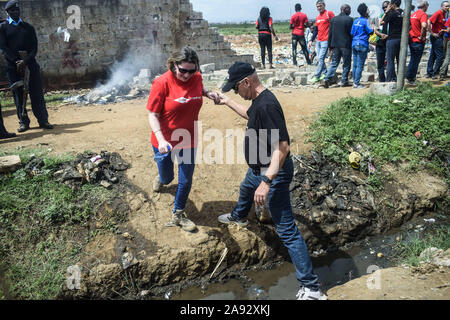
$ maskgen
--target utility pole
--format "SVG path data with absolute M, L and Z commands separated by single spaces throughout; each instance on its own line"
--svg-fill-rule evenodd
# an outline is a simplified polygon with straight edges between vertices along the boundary
M 403 18 L 402 31 L 400 51 L 398 71 L 397 80 L 397 91 L 402 90 L 404 86 L 406 70 L 406 64 L 408 49 L 409 38 L 410 20 L 412 0 L 405 0 L 405 9 Z

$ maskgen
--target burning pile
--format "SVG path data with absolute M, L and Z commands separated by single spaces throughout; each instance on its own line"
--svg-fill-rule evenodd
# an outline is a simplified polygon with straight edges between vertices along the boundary
M 120 73 L 114 75 L 112 79 L 107 83 L 94 89 L 88 93 L 74 96 L 65 99 L 64 102 L 87 105 L 88 104 L 100 104 L 115 103 L 127 100 L 135 99 L 135 98 L 148 96 L 151 86 L 152 77 L 151 76 L 151 69 L 141 69 L 138 75 L 129 80 L 129 75 L 124 76 Z

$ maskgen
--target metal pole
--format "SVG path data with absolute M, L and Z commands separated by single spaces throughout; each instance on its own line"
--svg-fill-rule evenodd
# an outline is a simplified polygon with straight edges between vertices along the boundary
M 412 0 L 405 0 L 405 9 L 403 19 L 402 30 L 401 43 L 399 61 L 397 80 L 397 91 L 402 90 L 404 86 L 406 70 L 406 64 L 408 48 L 409 38 L 410 20 Z

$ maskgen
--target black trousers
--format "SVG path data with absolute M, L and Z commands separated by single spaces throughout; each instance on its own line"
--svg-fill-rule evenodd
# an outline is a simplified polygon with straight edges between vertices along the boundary
M 40 125 L 48 122 L 48 114 L 44 97 L 43 92 L 41 75 L 40 74 L 40 66 L 36 61 L 32 61 L 27 65 L 30 71 L 29 90 L 29 94 L 33 113 Z M 20 87 L 13 92 L 19 123 L 29 127 L 30 121 L 25 107 L 23 111 L 23 87 Z M 7 76 L 10 85 L 22 79 L 22 76 L 18 73 L 15 65 L 8 63 Z
M 261 50 L 261 60 L 264 67 L 265 65 L 265 53 L 267 47 L 269 63 L 272 64 L 272 38 L 271 34 L 259 33 L 258 38 L 259 43 Z
M 377 44 L 376 46 L 376 50 L 377 66 L 379 78 L 378 82 L 386 82 L 385 68 L 386 52 L 386 45 L 384 41 L 383 44 L 379 45 Z
M 300 43 L 300 45 L 308 65 L 312 64 L 311 63 L 309 56 L 305 39 L 305 38 L 306 37 L 293 34 L 292 35 L 292 46 L 293 64 L 297 66 L 297 43 Z
M 0 135 L 6 134 L 7 132 L 6 128 L 5 128 L 2 115 L 1 104 L 0 105 Z

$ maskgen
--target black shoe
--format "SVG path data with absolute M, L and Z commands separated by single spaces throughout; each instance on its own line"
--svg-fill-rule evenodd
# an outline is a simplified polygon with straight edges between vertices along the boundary
M 432 78 L 433 77 L 429 74 L 428 74 L 424 77 L 428 79 Z
M 341 82 L 340 87 L 350 87 L 351 85 L 347 82 L 343 83 L 342 84 Z
M 18 127 L 18 132 L 24 132 L 30 129 L 29 125 L 21 124 L 19 128 Z
M 53 125 L 47 122 L 39 124 L 40 129 L 41 128 L 48 129 L 53 129 L 54 127 Z
M 0 134 L 0 139 L 6 139 L 14 137 L 16 137 L 16 134 L 15 133 L 11 133 L 8 132 Z
M 329 82 L 328 80 L 324 80 L 323 84 L 324 86 L 324 88 L 329 88 L 330 83 Z

